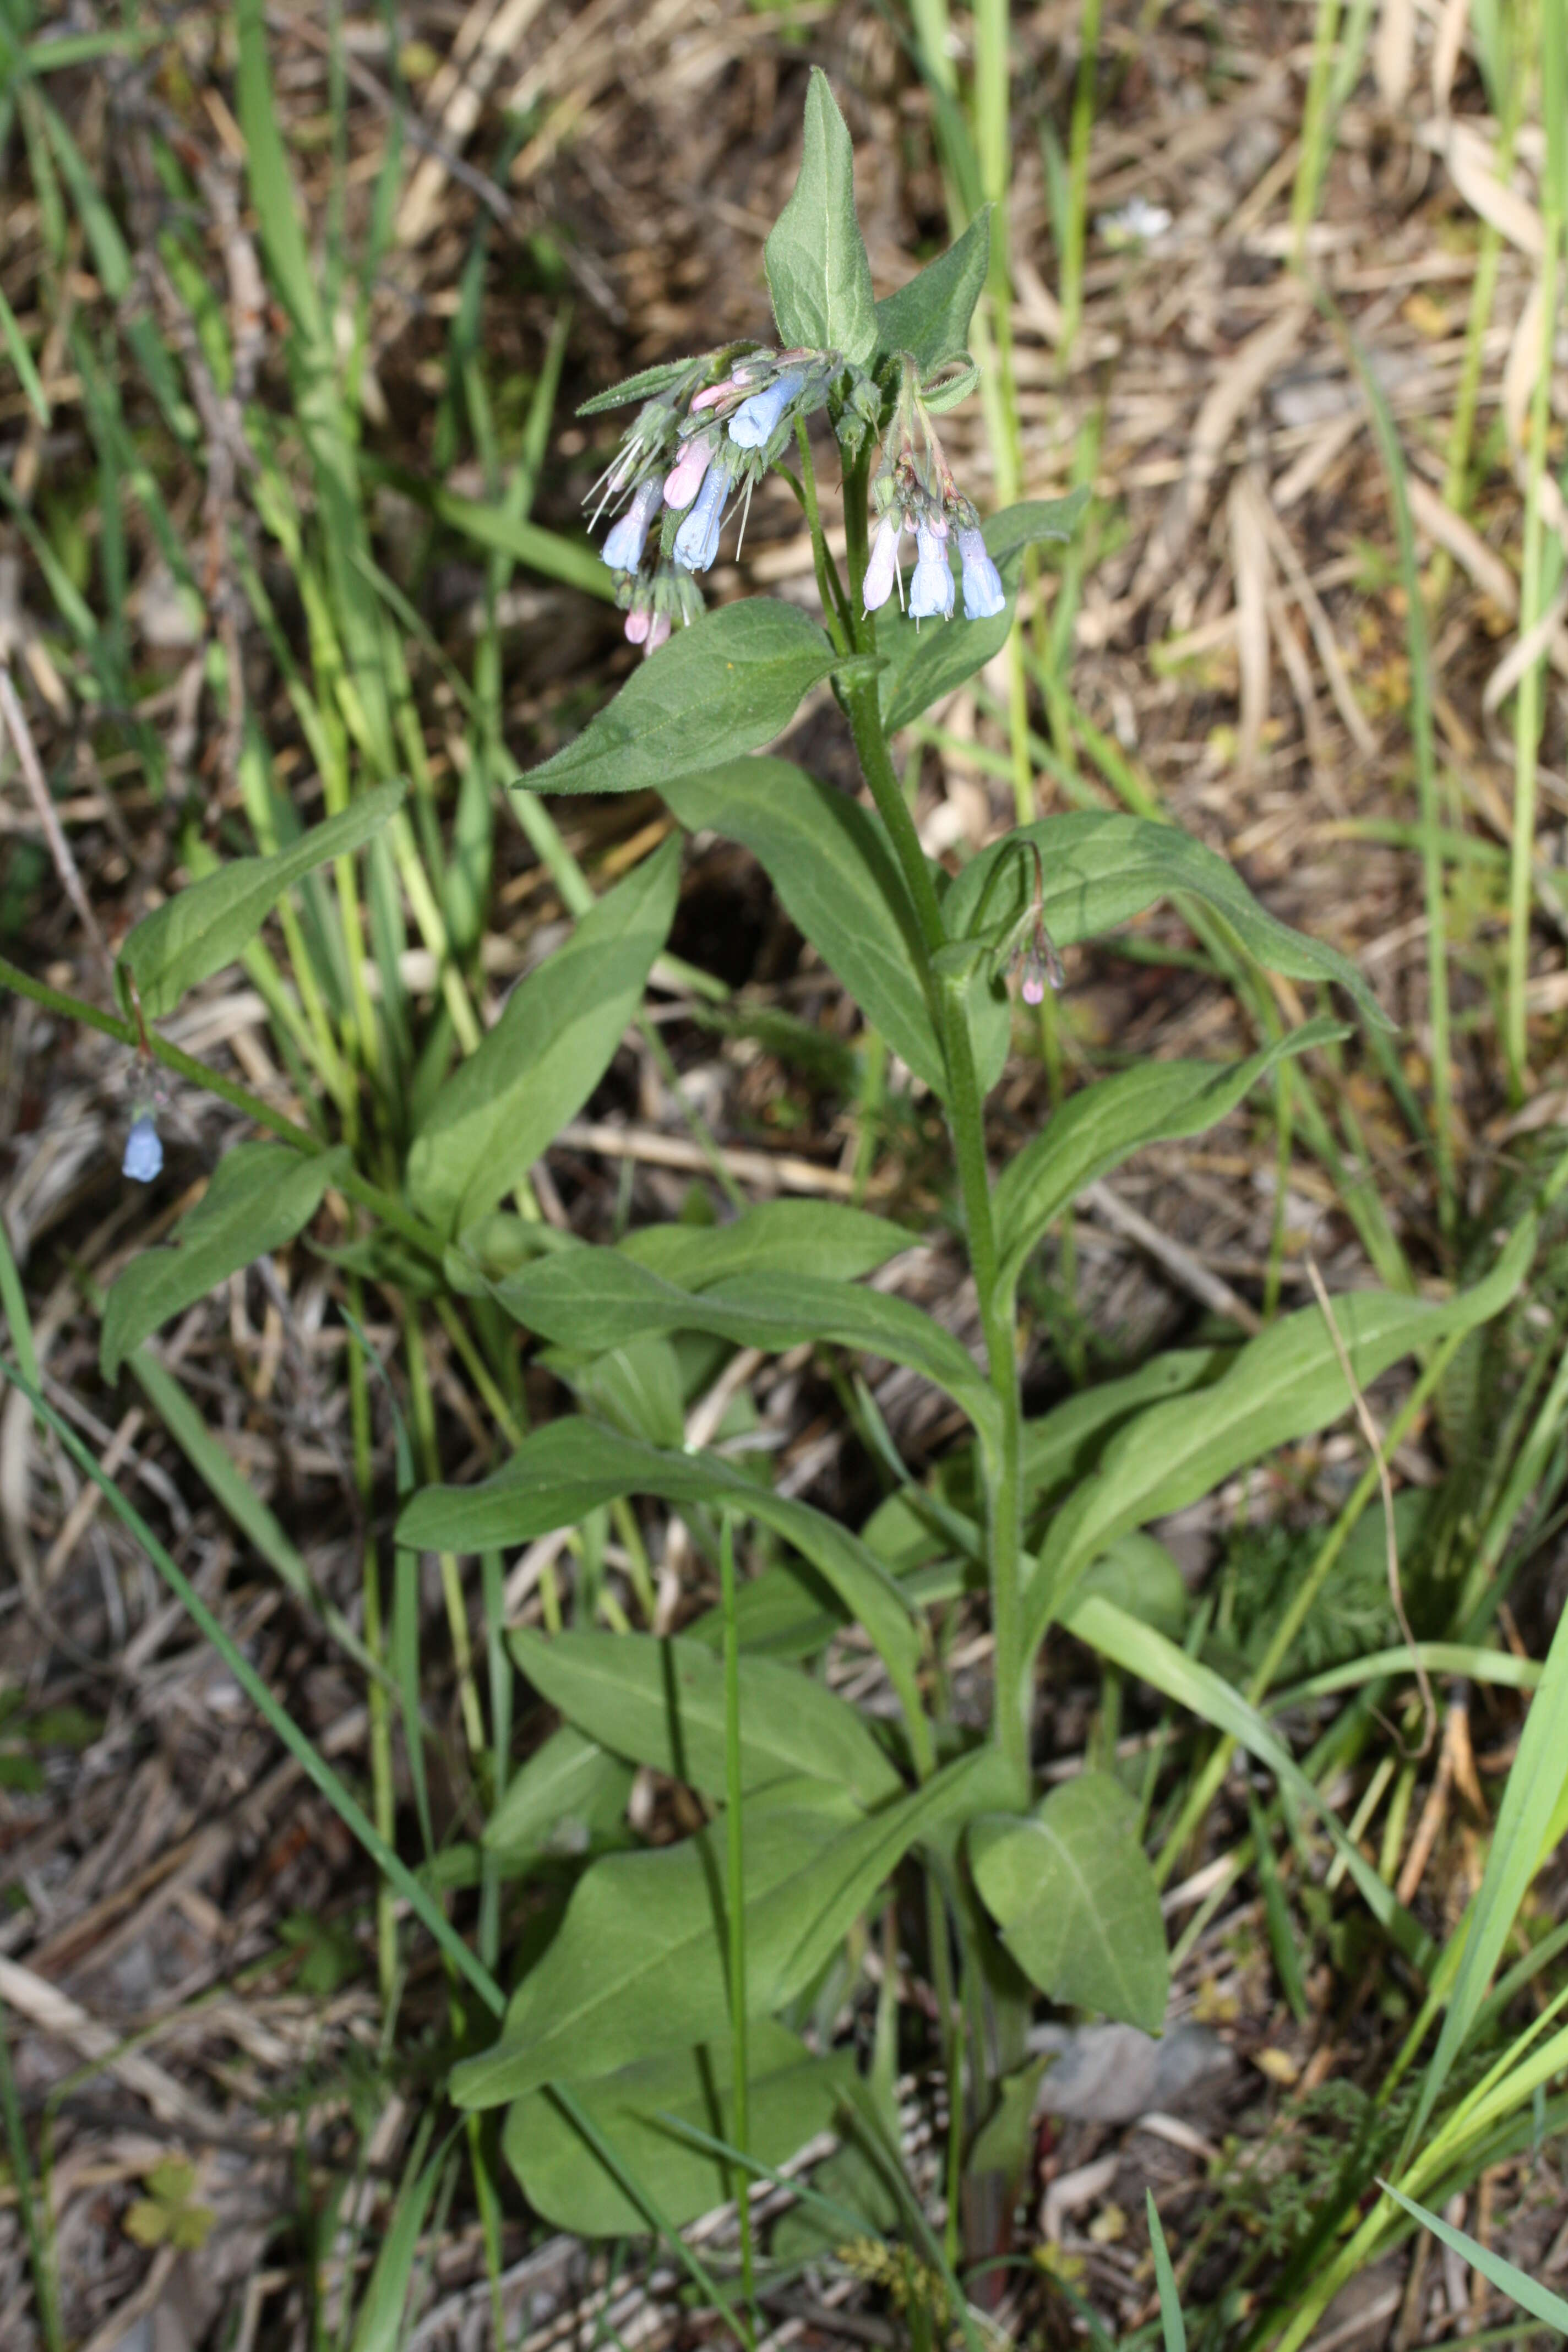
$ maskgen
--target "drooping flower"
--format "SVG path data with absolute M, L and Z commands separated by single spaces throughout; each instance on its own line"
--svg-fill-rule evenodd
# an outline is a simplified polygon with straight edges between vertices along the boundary
M 127 1178 L 144 1184 L 154 1181 L 163 1170 L 163 1151 L 154 1118 L 150 1111 L 142 1110 L 135 1118 L 127 1137 L 122 1163 L 122 1174 Z
M 957 540 L 962 562 L 962 580 L 964 616 L 972 620 L 988 619 L 1004 611 L 1007 599 L 997 568 L 986 550 L 982 533 L 977 527 L 960 530 Z M 1037 997 L 1028 1000 L 1037 1003 L 1042 1000 Z
M 635 492 L 627 510 L 612 528 L 605 540 L 602 552 L 604 561 L 611 569 L 634 572 L 640 563 L 647 531 L 663 493 L 661 484 L 656 479 L 643 482 Z
M 720 405 L 739 390 L 742 380 L 738 373 L 695 394 L 689 404 L 690 412 L 694 415 L 709 408 Z
M 868 614 L 882 607 L 898 584 L 901 597 L 901 584 L 899 568 L 899 551 L 903 528 L 902 517 L 894 509 L 885 515 L 879 528 L 865 573 L 863 592 L 863 609 Z
M 647 607 L 634 607 L 626 615 L 624 632 L 628 643 L 644 646 L 648 638 L 652 615 Z
M 721 457 L 708 468 L 700 488 L 676 535 L 673 552 L 676 564 L 691 572 L 706 571 L 711 564 L 717 552 L 724 503 L 730 488 L 731 474 Z
M 744 448 L 762 448 L 769 442 L 787 407 L 804 387 L 805 376 L 799 372 L 788 371 L 775 378 L 768 386 L 746 398 L 729 423 L 730 439 Z
M 909 613 L 915 619 L 949 617 L 954 609 L 954 583 L 947 555 L 947 530 L 945 523 L 936 520 L 923 520 L 917 524 L 917 561 L 910 584 Z
M 689 439 L 664 483 L 664 500 L 668 507 L 678 511 L 690 506 L 700 489 L 714 450 L 714 442 L 704 434 Z
M 669 637 L 672 631 L 672 622 L 668 612 L 660 612 L 653 615 L 648 631 L 644 656 L 653 655 Z

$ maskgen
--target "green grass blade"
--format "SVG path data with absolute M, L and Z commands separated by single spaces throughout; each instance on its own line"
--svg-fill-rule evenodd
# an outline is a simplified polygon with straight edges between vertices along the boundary
M 445 1917 L 426 1890 L 376 1831 L 350 1791 L 279 1702 L 137 1511 L 70 1426 L 15 1366 L 5 1364 L 3 1372 L 23 1391 L 37 1415 L 54 1433 L 82 1471 L 100 1488 L 112 1510 L 143 1550 L 272 1730 L 373 1860 L 395 1885 L 448 1958 L 452 1960 L 493 2015 L 500 2016 L 507 2005 L 500 1987 Z
M 52 414 L 29 350 L 8 300 L 0 289 L 0 335 L 26 399 L 39 423 L 47 428 L 52 422 Z
M 1146 2188 L 1146 2212 L 1156 2276 L 1165 2352 L 1186 2352 L 1186 2334 L 1173 2265 L 1152 2190 Z
M 58 2303 L 54 2265 L 44 2238 L 50 2221 L 47 2200 L 43 2206 L 44 2228 L 40 2228 L 39 2207 L 11 2063 L 5 2004 L 0 2000 L 0 2110 L 4 2116 L 16 2199 L 20 2207 L 40 2327 L 47 2352 L 63 2352 L 65 2341 Z
M 1559 2332 L 1568 2334 L 1568 2303 L 1501 2256 L 1380 2179 L 1378 2186 L 1408 2213 L 1436 2235 L 1441 2242 L 1461 2255 L 1505 2295 Z

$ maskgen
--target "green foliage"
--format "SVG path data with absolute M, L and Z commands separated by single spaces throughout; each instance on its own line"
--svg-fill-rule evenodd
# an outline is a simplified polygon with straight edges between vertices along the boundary
M 889 734 L 919 717 L 991 661 L 1007 641 L 1013 624 L 1026 553 L 1031 545 L 1068 541 L 1088 503 L 1087 492 L 1079 490 L 1061 499 L 1026 501 L 985 520 L 982 527 L 985 545 L 999 571 L 1008 598 L 1004 611 L 988 620 L 913 621 L 894 604 L 885 605 L 876 618 L 876 646 L 883 666 L 878 679 L 883 726 Z
M 1033 1983 L 1057 2001 L 1090 2010 L 1157 2034 L 1165 2021 L 1169 1969 L 1158 1892 L 1138 1835 L 1138 1807 L 1121 1783 L 1103 1772 L 1089 1771 L 1053 1789 L 1026 1819 L 981 1815 L 969 1825 L 969 1850 L 980 1895 L 1001 1928 L 1006 1948 Z
M 576 739 L 519 781 L 528 791 L 552 793 L 663 789 L 676 778 L 752 751 L 784 730 L 806 691 L 844 664 L 820 626 L 796 607 L 776 600 L 756 599 L 724 605 L 676 632 L 658 660 L 643 664 Z
M 731 2046 L 721 2037 L 706 2047 L 641 2059 L 611 2074 L 574 2085 L 577 2097 L 610 2147 L 642 2176 L 658 2181 L 665 2213 L 678 2227 L 727 2201 L 731 2178 L 721 2159 L 679 2136 L 684 2124 L 727 2141 L 734 2137 L 734 2080 Z M 552 2224 L 590 2236 L 638 2232 L 645 2221 L 620 2183 L 569 2121 L 547 2089 L 514 2100 L 508 2111 L 501 2138 L 504 2153 L 531 2204 Z M 854 2068 L 852 2053 L 815 2057 L 795 2033 L 764 2020 L 751 2029 L 747 2133 L 750 2153 L 763 2162 L 782 2163 L 830 2125 Z
M 878 344 L 879 321 L 873 297 L 870 269 L 855 206 L 852 152 L 848 133 L 825 73 L 813 68 L 806 101 L 802 163 L 795 187 L 764 244 L 764 263 L 776 323 L 785 344 L 839 352 L 847 362 L 865 363 Z
M 228 861 L 167 900 L 139 922 L 128 936 L 117 963 L 117 981 L 124 1003 L 139 1002 L 142 1015 L 153 1020 L 172 1012 L 187 991 L 239 958 L 284 893 L 320 865 L 351 853 L 376 835 L 403 804 L 405 787 L 391 782 L 368 793 L 349 808 L 306 833 L 287 848 L 267 856 L 246 856 Z
M 471 1056 L 444 1083 L 420 1126 L 408 1156 L 408 1190 L 416 1207 L 442 1229 L 460 1234 L 520 1183 L 564 1121 L 575 1114 L 597 1083 L 640 1003 L 649 968 L 667 938 L 679 887 L 679 856 L 672 842 L 637 867 L 584 915 L 570 940 L 514 991 L 500 1019 Z
M 144 2178 L 148 2194 L 132 2201 L 125 2215 L 125 2232 L 142 2247 L 150 2249 L 166 2245 L 175 2252 L 195 2252 L 204 2245 L 216 2218 L 213 2210 L 195 2201 L 195 2168 L 186 2159 L 172 2156 L 157 2162 Z
M 175 1226 L 171 1245 L 142 1253 L 124 1268 L 110 1289 L 102 1321 L 100 1360 L 105 1379 L 113 1379 L 123 1360 L 165 1322 L 258 1258 L 292 1239 L 313 1216 L 329 1184 L 340 1181 L 352 1159 L 345 1148 L 307 1158 L 281 1144 L 237 1145 L 222 1158 L 201 1200 Z
M 925 374 L 955 359 L 966 359 L 970 323 L 991 264 L 992 205 L 983 206 L 956 242 L 892 294 L 875 305 L 879 352 L 894 356 L 907 354 Z M 998 548 L 987 540 L 994 557 Z

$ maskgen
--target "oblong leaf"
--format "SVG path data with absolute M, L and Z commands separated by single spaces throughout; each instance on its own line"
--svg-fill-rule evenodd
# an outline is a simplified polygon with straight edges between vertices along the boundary
M 682 630 L 631 675 L 617 695 L 571 743 L 519 779 L 517 787 L 545 793 L 616 792 L 666 787 L 670 779 L 757 749 L 784 731 L 804 695 L 840 664 L 824 630 L 797 607 L 774 598 L 756 597 L 722 605 Z
M 700 1641 L 589 1630 L 547 1636 L 521 1628 L 509 1637 L 513 1659 L 542 1696 L 584 1734 L 616 1754 L 679 1779 L 709 1796 L 722 1800 L 726 1785 L 724 1669 L 719 1658 Z M 842 1786 L 863 1807 L 872 1808 L 900 1793 L 900 1775 L 856 1710 L 818 1682 L 765 1657 L 743 1656 L 739 1660 L 742 1786 L 750 1790 L 787 1777 L 816 1776 Z
M 878 323 L 869 265 L 855 207 L 852 142 L 825 73 L 813 67 L 805 105 L 802 163 L 795 188 L 764 243 L 764 267 L 775 319 L 784 343 L 812 350 L 835 350 L 858 364 L 868 361 L 877 343 Z
M 444 1082 L 413 1141 L 406 1166 L 409 1194 L 420 1213 L 446 1230 L 460 1233 L 489 1211 L 522 1177 L 595 1087 L 640 1003 L 649 968 L 667 939 L 679 890 L 679 845 L 674 836 L 589 908 L 567 941 L 518 987 L 478 1050 Z
M 732 2172 L 721 2158 L 682 2137 L 668 2117 L 725 2140 L 733 2138 L 732 2042 L 725 2037 L 704 2047 L 641 2060 L 605 2076 L 570 2085 L 605 2141 L 637 2177 L 657 2182 L 663 2218 L 678 2228 L 728 2200 L 732 2192 Z M 647 2220 L 544 2089 L 513 2102 L 503 2126 L 501 2147 L 531 2205 L 551 2224 L 586 2236 L 644 2234 Z M 748 2154 L 764 2163 L 782 2165 L 831 2124 L 855 2067 L 851 2050 L 819 2058 L 783 2026 L 759 2019 L 748 2034 Z
M 698 1290 L 735 1275 L 797 1272 L 847 1282 L 875 1271 L 919 1238 L 890 1221 L 837 1202 L 779 1199 L 752 1206 L 729 1223 L 703 1227 L 674 1223 L 645 1227 L 617 1244 L 622 1253 L 684 1288 Z
M 1128 1791 L 1107 1772 L 1087 1771 L 1052 1790 L 1028 1817 L 983 1816 L 970 1825 L 969 1848 L 977 1886 L 1018 1967 L 1050 1998 L 1158 2034 L 1163 2026 L 1169 1989 L 1169 1961 L 1157 1885 L 1137 1834 L 1138 1808 Z
M 919 937 L 906 887 L 879 824 L 860 804 L 783 761 L 763 756 L 685 775 L 660 787 L 676 817 L 691 831 L 711 830 L 749 848 L 765 869 L 791 919 L 910 1069 L 941 1096 L 947 1088 L 945 1064 L 922 978 Z
M 985 932 L 1020 918 L 1036 896 L 1036 866 L 1030 847 L 1037 848 L 1043 866 L 1045 921 L 1058 947 L 1104 932 L 1129 920 L 1162 898 L 1190 891 L 1223 916 L 1247 950 L 1268 968 L 1296 979 L 1336 982 L 1350 992 L 1365 1017 L 1382 1027 L 1389 1024 L 1365 980 L 1344 954 L 1268 915 L 1226 861 L 1174 826 L 1131 816 L 1085 812 L 1047 819 L 1019 829 L 973 858 L 955 879 L 942 904 L 950 939 L 967 938 L 983 906 Z
M 314 1214 L 328 1185 L 340 1179 L 353 1164 L 345 1146 L 320 1155 L 303 1155 L 285 1144 L 256 1142 L 234 1146 L 220 1161 L 201 1200 L 174 1227 L 171 1245 L 142 1252 L 123 1269 L 108 1293 L 100 1346 L 103 1377 L 112 1380 L 124 1358 L 162 1325 L 252 1262 L 293 1238 Z
M 767 1526 L 806 1558 L 863 1627 L 885 1664 L 913 1727 L 922 1719 L 916 1677 L 921 1642 L 907 1599 L 871 1552 L 836 1521 L 796 1498 L 776 1496 L 714 1455 L 663 1451 L 580 1417 L 558 1421 L 531 1433 L 500 1474 L 472 1487 L 428 1487 L 411 1500 L 398 1521 L 397 1540 L 410 1547 L 468 1552 L 516 1543 L 579 1521 L 590 1508 L 623 1495 L 649 1494 L 674 1505 L 697 1504 L 727 1508 Z
M 134 926 L 121 948 L 116 968 L 117 983 L 129 1007 L 132 984 L 145 1016 L 155 1019 L 172 1011 L 184 992 L 238 958 L 287 888 L 324 862 L 353 852 L 375 835 L 401 806 L 406 787 L 395 781 L 368 791 L 338 815 L 309 830 L 287 847 L 269 856 L 236 857 L 174 896 Z
M 994 1211 L 1003 1281 L 1016 1283 L 1029 1255 L 1057 1216 L 1086 1186 L 1149 1143 L 1198 1134 L 1226 1117 L 1275 1063 L 1346 1034 L 1342 1024 L 1317 1020 L 1244 1061 L 1229 1065 L 1178 1061 L 1145 1063 L 1097 1082 L 1072 1096 L 1051 1115 L 1045 1129 L 1009 1161 L 996 1182 Z
M 742 1345 L 777 1352 L 810 1341 L 836 1342 L 905 1365 L 946 1390 L 981 1427 L 991 1429 L 996 1411 L 991 1388 L 960 1341 L 921 1309 L 895 1296 L 795 1272 L 738 1274 L 697 1291 L 683 1288 L 615 1249 L 586 1248 L 552 1253 L 493 1286 L 495 1296 L 523 1326 L 570 1348 L 590 1350 L 612 1347 L 627 1336 L 684 1329 L 709 1332 Z
M 1317 1307 L 1286 1317 L 1237 1351 L 1228 1371 L 1210 1385 L 1147 1410 L 1121 1429 L 1052 1523 L 1024 1595 L 1026 1638 L 1031 1648 L 1069 1596 L 1083 1569 L 1121 1534 L 1197 1500 L 1243 1465 L 1326 1424 L 1353 1408 L 1333 1336 Z M 1515 1294 L 1531 1260 L 1535 1227 L 1523 1219 L 1489 1276 L 1475 1287 L 1440 1303 L 1376 1290 L 1342 1295 L 1332 1302 L 1335 1327 L 1357 1381 L 1363 1387 L 1405 1354 L 1489 1319 Z

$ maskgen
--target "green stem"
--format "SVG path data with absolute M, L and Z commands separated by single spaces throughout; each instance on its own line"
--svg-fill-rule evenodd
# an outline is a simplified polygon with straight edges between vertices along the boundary
M 825 623 L 837 650 L 844 654 L 849 650 L 854 632 L 852 611 L 823 531 L 813 458 L 805 417 L 797 417 L 795 428 L 802 468 L 800 490 L 813 545 L 815 569 Z M 865 568 L 863 559 L 856 588 Z
M 720 1546 L 725 1698 L 727 1898 L 731 2018 L 732 2044 L 732 2141 L 742 2160 L 749 2156 L 749 2100 L 746 1944 L 738 1629 L 736 1608 L 733 1522 L 727 1513 L 722 1519 Z M 749 2178 L 743 2162 L 736 2167 L 734 2186 L 741 2250 L 742 2294 L 749 2329 L 755 2302 Z
M 324 1147 L 319 1139 L 244 1087 L 188 1055 L 149 1028 L 145 1034 L 147 1052 L 162 1066 L 235 1108 L 280 1140 L 310 1157 L 319 1155 Z M 135 1024 L 40 982 L 0 957 L 0 987 L 7 987 L 61 1018 L 78 1022 L 112 1038 L 132 1052 L 141 1048 Z M 429 1256 L 439 1261 L 445 1246 L 443 1237 L 395 1198 L 352 1170 L 337 1181 L 343 1194 L 402 1234 Z

